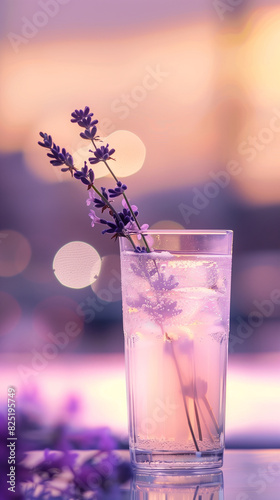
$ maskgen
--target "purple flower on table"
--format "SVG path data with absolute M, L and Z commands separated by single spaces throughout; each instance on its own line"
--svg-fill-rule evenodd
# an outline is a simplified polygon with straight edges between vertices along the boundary
M 109 144 L 105 145 L 107 146 L 102 146 L 94 151 L 90 150 L 90 152 L 93 152 L 95 157 L 93 157 L 89 158 L 89 162 L 92 164 L 95 164 L 101 161 L 106 161 L 109 159 L 114 159 L 110 157 L 115 151 L 115 149 L 109 149 Z
M 83 464 L 74 472 L 74 476 L 73 481 L 76 487 L 80 493 L 83 493 L 90 490 L 94 490 L 98 489 L 101 485 L 101 479 L 100 475 L 96 469 L 94 463 L 90 460 L 89 460 Z
M 92 169 L 91 168 L 89 169 L 86 161 L 84 162 L 84 166 L 80 171 L 76 171 L 73 176 L 77 179 L 79 179 L 86 185 L 88 185 L 88 187 L 92 186 L 94 181 L 94 173 Z
M 34 469 L 33 473 L 40 475 L 47 475 L 50 479 L 60 474 L 64 467 L 73 467 L 77 458 L 78 454 L 65 452 L 61 453 L 52 452 L 48 449 L 45 449 L 43 459 L 38 463 Z
M 72 433 L 71 437 L 71 441 L 74 447 L 80 449 L 92 449 L 99 450 L 103 452 L 109 452 L 113 450 L 118 448 L 118 442 L 116 438 L 109 427 L 99 427 L 90 429 L 87 430 L 79 431 Z
M 122 484 L 131 479 L 132 475 L 132 470 L 130 462 L 124 461 L 118 464 L 116 468 L 117 478 L 119 484 Z
M 117 498 L 119 491 L 118 489 L 119 485 L 125 482 L 132 477 L 132 472 L 130 464 L 127 462 L 121 462 L 114 453 L 109 453 L 97 461 L 95 456 L 94 456 L 81 465 L 74 473 L 74 483 L 78 492 L 82 493 L 90 491 L 94 491 L 97 495 L 93 498 L 104 498 L 98 496 L 98 494 L 107 493 L 115 495 L 108 498 Z
M 114 189 L 108 189 L 109 194 L 110 198 L 114 198 L 119 196 L 123 194 L 123 193 L 127 188 L 127 186 L 120 181 L 119 182 L 118 180 L 117 185 Z M 129 208 L 127 207 L 126 207 L 127 209 Z

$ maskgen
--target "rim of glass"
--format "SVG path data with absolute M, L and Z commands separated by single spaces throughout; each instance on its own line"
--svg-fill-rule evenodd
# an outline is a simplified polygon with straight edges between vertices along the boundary
M 207 234 L 216 235 L 214 234 L 220 235 L 233 234 L 233 230 L 210 230 L 206 229 L 204 230 L 182 229 L 153 229 L 149 229 L 142 232 L 140 233 L 144 235 L 149 234 L 173 234 L 177 235 L 184 234 L 196 234 L 196 235 L 200 234 L 202 235 Z

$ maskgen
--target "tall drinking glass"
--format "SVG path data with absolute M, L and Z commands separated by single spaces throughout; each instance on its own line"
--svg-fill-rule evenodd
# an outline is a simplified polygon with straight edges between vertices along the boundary
M 226 374 L 228 345 L 232 241 L 232 231 L 150 230 L 145 233 L 150 252 L 135 252 L 130 241 L 124 238 L 120 238 L 123 312 L 125 343 L 126 373 L 129 422 L 129 442 L 132 464 L 139 469 L 159 470 L 198 469 L 219 467 L 223 464 Z M 135 246 L 139 246 L 139 241 L 136 234 L 131 237 Z

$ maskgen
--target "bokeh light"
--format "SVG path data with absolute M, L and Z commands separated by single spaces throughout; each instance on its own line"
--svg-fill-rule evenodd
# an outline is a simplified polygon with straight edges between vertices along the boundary
M 22 272 L 28 265 L 31 258 L 31 247 L 27 239 L 20 233 L 16 231 L 7 229 L 9 230 L 2 230 L 0 233 L 0 276 L 5 277 L 11 277 L 16 275 Z
M 255 105 L 262 106 L 272 106 L 279 101 L 280 75 L 278 65 L 274 63 L 279 60 L 280 54 L 280 9 L 278 5 L 268 8 L 261 8 L 257 10 L 247 23 L 250 30 L 246 29 L 248 37 L 242 48 L 242 57 L 240 57 L 238 67 L 238 75 L 244 83 L 248 91 L 251 101 Z
M 149 229 L 185 229 L 185 227 L 179 223 L 175 221 L 169 220 L 161 220 L 152 225 L 151 225 Z
M 110 147 L 116 149 L 116 154 L 112 155 L 116 159 L 111 165 L 117 177 L 126 177 L 134 174 L 142 168 L 146 154 L 146 149 L 144 144 L 140 138 L 134 133 L 124 130 L 119 130 L 114 132 L 107 137 L 103 139 L 104 143 L 109 143 Z
M 70 288 L 80 289 L 91 285 L 97 278 L 101 268 L 101 259 L 97 251 L 90 245 L 81 241 L 74 241 L 69 243 L 68 243 L 59 249 L 54 258 L 53 265 L 54 272 L 56 277 L 61 284 Z
M 88 161 L 89 157 L 93 157 L 93 153 L 88 150 L 93 149 L 93 145 L 88 142 L 90 141 L 86 141 L 88 145 L 83 145 L 85 144 L 85 140 L 84 139 L 83 144 L 79 145 L 78 149 L 75 150 L 73 154 L 73 158 L 75 166 L 79 169 L 83 167 L 84 165 L 84 161 Z M 95 174 L 95 179 L 101 178 L 108 175 L 108 170 L 106 166 L 102 161 L 98 164 L 93 166 L 94 176 Z M 89 163 L 88 164 L 90 167 Z

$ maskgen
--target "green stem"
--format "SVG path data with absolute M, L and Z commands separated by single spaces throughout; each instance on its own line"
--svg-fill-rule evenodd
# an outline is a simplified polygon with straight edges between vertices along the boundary
M 112 204 L 106 199 L 94 184 L 92 184 L 91 187 L 98 195 L 102 200 L 110 209 L 115 215 L 118 220 L 120 220 L 120 218 L 117 212 L 114 208 Z M 136 249 L 136 245 L 134 244 L 133 240 L 130 235 L 125 236 L 128 238 L 130 242 L 134 249 L 134 250 Z M 74 170 L 77 171 L 76 167 L 73 167 Z M 96 147 L 95 144 L 94 146 Z
M 114 208 L 112 204 L 108 201 L 96 187 L 97 186 L 92 185 L 91 186 L 98 195 L 102 200 L 112 211 L 118 219 L 119 221 L 120 219 L 120 218 L 117 212 Z
M 136 216 L 133 211 L 130 203 L 125 193 L 124 192 L 122 193 L 124 200 L 125 198 L 126 203 L 139 230 L 141 230 L 141 228 Z M 108 170 L 116 182 L 118 184 L 119 180 L 110 167 L 107 161 L 106 160 L 102 160 L 103 162 L 106 166 Z M 152 252 L 151 251 L 149 247 L 148 243 L 144 235 L 142 233 L 141 235 L 144 242 L 148 253 Z M 93 139 L 92 138 L 92 143 L 95 149 L 97 151 L 97 147 Z M 135 244 L 133 243 L 134 248 L 136 248 Z M 132 238 L 129 238 L 131 242 L 132 242 Z
M 94 190 L 100 197 L 103 201 L 105 203 L 109 206 L 109 207 L 114 213 L 118 219 L 119 221 L 120 219 L 120 218 L 118 214 L 112 205 L 93 184 L 92 187 Z M 136 249 L 136 245 L 134 244 L 133 240 L 129 234 L 126 237 L 128 238 L 134 249 L 134 250 Z
M 200 442 L 201 440 L 202 442 L 202 432 L 200 422 L 197 406 L 196 401 L 196 397 L 194 394 L 194 407 L 195 415 L 197 423 L 198 433 Z
M 195 447 L 198 452 L 200 451 L 195 437 L 193 428 L 191 422 L 189 413 L 186 401 L 184 395 L 184 387 L 178 362 L 176 357 L 173 345 L 173 341 L 171 339 L 171 349 L 172 355 L 175 365 L 179 381 L 181 389 L 185 411 L 189 427 L 191 434 Z
M 130 203 L 125 193 L 123 193 L 123 196 L 131 213 L 136 224 L 139 230 L 141 230 L 141 228 L 132 208 Z M 151 251 L 149 247 L 148 243 L 144 235 L 145 234 L 141 234 L 141 236 L 144 242 L 148 253 L 152 252 Z
M 199 490 L 199 485 L 197 485 L 196 488 L 193 499 L 194 500 L 198 499 L 197 498 L 197 497 Z
M 118 179 L 112 170 L 111 169 L 107 161 L 106 160 L 102 160 L 105 164 L 110 173 L 116 182 L 116 183 L 120 181 Z M 96 151 L 98 149 L 93 139 L 91 139 L 93 145 Z
M 203 412 L 200 406 L 199 401 L 197 401 L 197 405 L 198 409 L 201 414 L 201 418 L 208 433 L 210 439 L 214 444 L 214 439 L 208 425 L 203 413 Z
M 192 380 L 194 399 L 194 407 L 197 424 L 199 436 L 199 440 L 203 441 L 202 440 L 202 434 L 199 416 L 197 405 L 198 401 L 197 391 L 196 384 L 196 369 L 194 359 L 195 361 L 194 350 L 194 345 L 192 342 L 192 353 L 191 351 L 193 370 L 193 376 Z
M 216 430 L 219 436 L 219 427 L 217 421 L 210 405 L 206 397 L 207 396 L 203 396 L 202 401 L 203 401 L 206 408 L 214 425 Z

